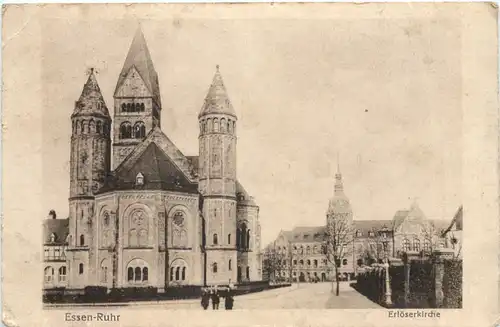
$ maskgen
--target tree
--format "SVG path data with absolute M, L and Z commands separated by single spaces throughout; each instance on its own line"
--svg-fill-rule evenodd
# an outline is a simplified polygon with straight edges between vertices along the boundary
M 275 243 L 273 243 L 267 247 L 264 253 L 264 266 L 263 264 L 264 272 L 269 276 L 269 280 L 275 282 L 277 277 L 281 277 L 282 273 L 285 268 L 285 261 L 287 256 L 285 252 L 280 250 L 276 247 Z
M 424 242 L 429 241 L 427 249 L 423 249 L 424 253 L 429 252 L 425 254 L 430 254 L 438 247 L 437 243 L 441 241 L 441 234 L 436 227 L 432 221 L 425 221 L 422 225 L 422 229 L 421 229 L 423 237 L 424 237 Z
M 327 223 L 325 235 L 325 240 L 323 246 L 323 252 L 329 262 L 334 266 L 335 278 L 332 282 L 332 293 L 333 291 L 333 282 L 336 281 L 336 296 L 339 296 L 339 268 L 344 258 L 346 258 L 352 248 L 352 245 L 354 241 L 354 232 L 352 224 L 349 218 L 349 213 L 336 213 L 327 215 Z

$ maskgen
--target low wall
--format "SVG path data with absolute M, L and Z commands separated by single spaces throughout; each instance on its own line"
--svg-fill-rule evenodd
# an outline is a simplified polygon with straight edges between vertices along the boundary
M 160 301 L 190 299 L 197 299 L 201 297 L 201 286 L 180 286 L 166 288 L 164 292 L 158 293 L 157 289 L 152 287 L 140 288 L 125 288 L 110 290 L 104 287 L 87 287 L 82 291 L 75 292 L 75 290 L 61 288 L 48 290 L 44 292 L 43 299 L 43 303 L 113 303 L 149 301 Z M 266 282 L 253 282 L 237 285 L 231 294 L 235 296 L 289 286 L 292 284 L 286 284 L 270 285 Z M 227 293 L 223 284 L 220 289 L 219 294 L 224 297 Z

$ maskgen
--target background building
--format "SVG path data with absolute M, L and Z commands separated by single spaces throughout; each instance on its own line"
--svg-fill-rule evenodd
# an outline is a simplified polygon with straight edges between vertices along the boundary
M 262 280 L 260 245 L 259 207 L 237 180 L 236 161 L 237 117 L 228 96 L 218 66 L 199 114 L 199 156 L 185 156 L 163 132 L 160 127 L 162 107 L 159 82 L 143 33 L 139 28 L 134 38 L 117 82 L 114 94 L 114 116 L 112 120 L 92 69 L 71 117 L 72 125 L 70 164 L 70 180 L 69 217 L 65 223 L 48 222 L 48 230 L 57 229 L 56 240 L 65 242 L 65 261 L 61 256 L 60 265 L 66 267 L 65 286 L 73 290 L 81 290 L 87 286 L 104 286 L 108 288 L 152 287 L 161 292 L 167 287 L 182 285 L 227 284 L 229 280 L 241 282 Z
M 44 255 L 43 259 L 44 265 L 44 289 L 53 289 L 67 286 L 68 280 L 68 268 L 66 260 L 66 255 L 68 228 L 68 219 L 57 219 L 56 212 L 51 210 L 48 218 L 44 220 L 43 225 L 43 250 Z
M 445 243 L 445 248 L 450 248 L 454 250 L 454 256 L 457 258 L 462 258 L 463 226 L 463 206 L 460 206 L 455 215 L 451 221 L 449 225 L 444 231 L 443 236 Z
M 327 213 L 327 219 L 334 219 L 339 215 L 345 215 L 350 222 L 353 240 L 342 259 L 337 263 L 340 278 L 346 280 L 354 278 L 359 268 L 374 263 L 382 263 L 385 258 L 398 257 L 404 252 L 418 252 L 423 256 L 430 253 L 435 247 L 446 247 L 442 232 L 450 225 L 446 220 L 432 220 L 427 218 L 415 201 L 409 209 L 398 210 L 392 219 L 380 220 L 353 220 L 353 214 L 349 200 L 344 191 L 342 176 L 339 171 L 335 178 L 334 195 L 329 202 Z M 282 230 L 276 239 L 264 249 L 265 278 L 272 280 L 278 279 L 299 281 L 330 280 L 335 279 L 335 272 L 333 264 L 328 261 L 322 249 L 325 242 L 326 226 L 305 227 L 299 226 L 290 231 Z M 461 218 L 456 218 L 452 224 L 461 228 Z

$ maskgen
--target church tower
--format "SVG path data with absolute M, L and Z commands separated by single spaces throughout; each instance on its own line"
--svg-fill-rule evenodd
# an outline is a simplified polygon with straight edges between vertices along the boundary
M 335 175 L 334 196 L 330 199 L 327 214 L 327 220 L 332 219 L 340 218 L 344 218 L 348 220 L 352 225 L 353 219 L 353 214 L 351 206 L 348 198 L 344 192 L 344 187 L 342 177 L 340 170 L 340 165 L 338 162 L 337 167 L 337 172 Z
M 115 89 L 114 98 L 113 143 L 113 170 L 117 167 L 133 149 L 136 145 L 143 141 L 147 134 L 156 126 L 160 127 L 161 107 L 158 76 L 153 64 L 142 30 L 138 28 L 131 45 Z
M 237 117 L 229 98 L 217 65 L 216 71 L 199 115 L 200 134 L 199 139 L 199 192 L 204 198 L 203 214 L 205 218 L 207 261 L 207 283 L 227 283 L 230 278 L 234 283 L 236 279 L 237 249 L 236 244 L 236 127 Z
M 110 134 L 111 119 L 95 76 L 94 70 L 92 68 L 80 97 L 75 103 L 74 113 L 71 115 L 72 127 L 70 161 L 70 187 L 69 210 L 69 232 L 68 243 L 71 250 L 68 254 L 69 264 L 69 282 L 71 287 L 77 288 L 87 284 L 89 265 L 89 252 L 91 248 L 93 232 L 91 227 L 94 214 L 94 194 L 103 186 L 106 176 L 110 170 L 110 149 L 111 145 Z

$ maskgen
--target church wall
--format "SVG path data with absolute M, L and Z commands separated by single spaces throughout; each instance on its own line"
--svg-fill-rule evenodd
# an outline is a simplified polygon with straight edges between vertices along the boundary
M 236 200 L 225 198 L 206 198 L 204 201 L 204 215 L 206 219 L 207 245 L 207 283 L 228 283 L 229 279 L 236 280 L 236 235 Z M 214 272 L 214 265 L 217 264 L 217 272 Z M 231 260 L 231 267 L 228 261 Z
M 241 267 L 243 279 L 246 279 L 246 267 L 249 267 L 249 281 L 262 280 L 262 263 L 260 237 L 260 226 L 258 216 L 259 209 L 257 206 L 249 205 L 243 205 L 239 202 L 237 209 L 237 220 L 238 228 L 241 228 L 242 224 L 245 224 L 250 231 L 250 239 L 248 252 L 244 252 L 240 251 L 238 254 L 238 262 Z
M 158 263 L 157 262 L 158 258 L 156 254 L 157 234 L 157 208 L 161 206 L 161 198 L 159 192 L 141 191 L 128 191 L 118 193 L 118 214 L 120 242 L 118 251 L 119 255 L 117 276 L 119 286 L 134 286 L 128 281 L 127 268 L 133 259 L 138 259 L 133 262 L 138 262 L 142 260 L 141 267 L 147 266 L 149 272 L 148 281 L 144 283 L 133 283 L 138 286 L 158 286 L 156 276 Z
M 168 251 L 168 267 L 162 266 L 161 275 L 162 280 L 167 280 L 169 284 L 186 284 L 197 285 L 202 284 L 203 279 L 202 264 L 200 259 L 201 233 L 200 219 L 198 214 L 199 198 L 198 194 L 183 194 L 171 192 L 166 192 L 163 201 L 166 214 L 165 222 L 166 226 L 166 236 Z M 182 268 L 186 267 L 185 280 L 182 280 Z M 180 271 L 177 279 L 175 275 L 175 270 L 178 266 Z M 170 276 L 172 266 L 174 269 L 174 275 Z
M 235 250 L 207 250 L 207 285 L 216 284 L 228 284 L 230 278 L 233 283 L 237 280 L 237 255 Z M 218 264 L 217 265 L 217 272 L 214 272 L 214 263 Z M 231 265 L 229 264 L 229 260 L 231 260 Z
M 115 196 L 108 195 L 99 197 L 97 202 L 98 220 L 99 227 L 96 231 L 99 248 L 110 248 L 115 243 L 112 239 L 107 241 L 103 234 L 107 231 L 112 235 L 115 231 L 112 226 L 107 229 L 103 227 L 104 213 L 116 210 L 118 214 L 119 229 L 117 287 L 144 286 L 153 286 L 163 290 L 166 281 L 171 281 L 168 275 L 170 264 L 175 258 L 182 259 L 187 269 L 185 279 L 182 284 L 202 284 L 203 276 L 200 251 L 201 237 L 198 213 L 198 195 L 172 192 L 156 191 L 127 191 L 125 192 L 117 192 Z M 128 282 L 128 266 L 131 261 L 137 262 L 141 259 L 141 267 L 147 266 L 149 274 L 147 283 Z M 130 234 L 133 229 L 147 229 L 147 236 L 144 243 L 136 244 L 135 234 Z M 105 251 L 101 251 L 95 265 L 100 270 L 100 261 L 109 258 L 110 267 L 108 271 L 112 272 L 112 256 L 104 256 Z M 183 221 L 180 227 L 174 223 L 174 217 L 180 213 Z M 137 211 L 145 215 L 141 222 L 133 220 Z M 183 239 L 179 239 L 180 232 L 186 232 Z M 95 278 L 101 277 L 96 273 Z M 169 260 L 169 265 L 164 264 Z
M 122 272 L 118 279 L 119 281 L 119 287 L 162 287 L 162 285 L 158 285 L 158 281 L 157 274 L 158 270 L 157 257 L 157 251 L 151 248 L 138 249 L 124 248 L 121 254 L 121 270 Z M 149 274 L 147 282 L 137 282 L 133 281 L 131 282 L 127 280 L 127 269 L 129 265 L 135 267 L 137 265 L 132 265 L 133 260 L 137 259 L 142 260 L 147 263 L 148 270 Z
M 67 252 L 69 260 L 68 261 L 68 279 L 69 277 L 68 286 L 69 288 L 78 289 L 82 289 L 89 284 L 90 275 L 89 268 L 89 255 L 88 250 L 81 250 L 77 251 L 69 251 Z M 80 273 L 79 267 L 83 263 L 83 273 Z
M 180 285 L 203 285 L 202 263 L 200 259 L 201 258 L 200 253 L 190 250 L 172 250 L 168 252 L 170 260 L 168 276 L 169 278 L 169 286 Z M 184 277 L 182 274 L 182 269 L 186 268 Z M 175 272 L 179 267 L 179 273 Z
M 96 256 L 94 264 L 96 268 L 97 266 L 96 272 L 94 277 L 95 279 L 95 285 L 105 286 L 112 289 L 113 283 L 113 268 L 112 270 L 113 254 L 107 249 L 99 249 L 97 257 Z

